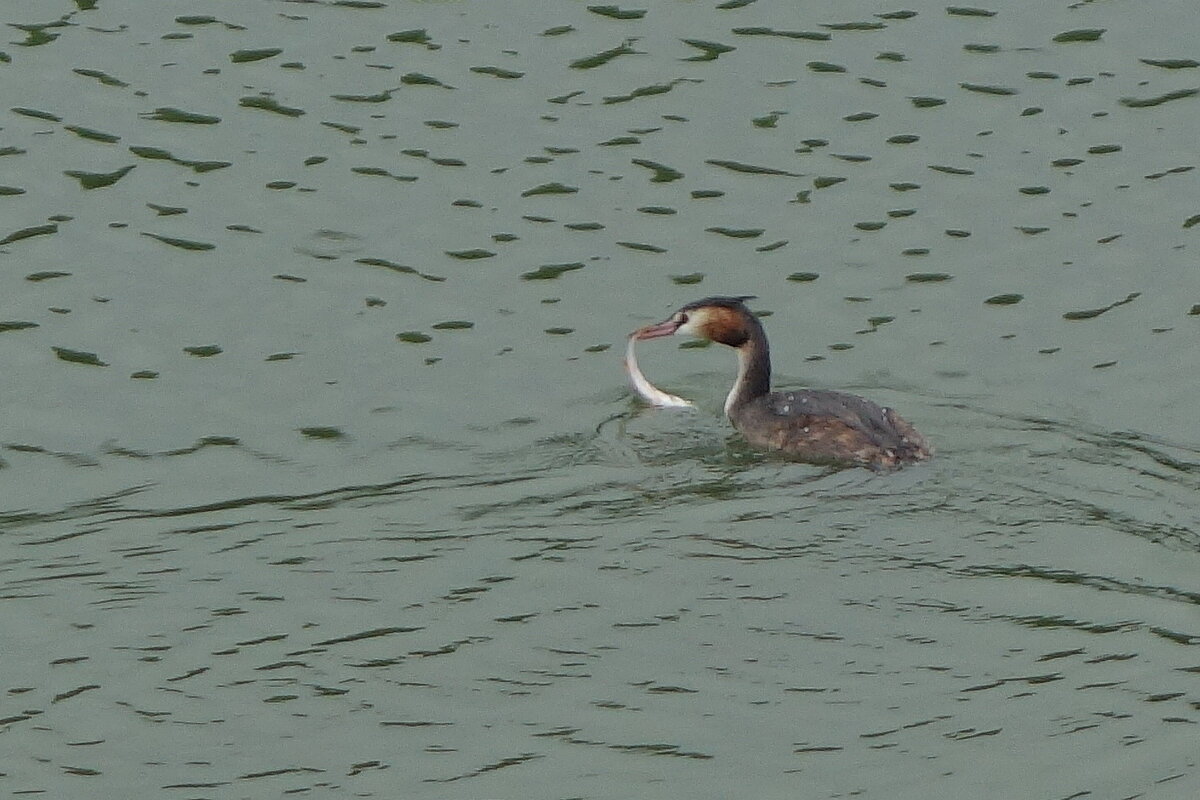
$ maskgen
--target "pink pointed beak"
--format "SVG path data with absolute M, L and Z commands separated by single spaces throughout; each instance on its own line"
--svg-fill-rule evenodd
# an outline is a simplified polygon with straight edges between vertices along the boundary
M 681 324 L 673 319 L 669 319 L 660 323 L 648 325 L 638 329 L 630 335 L 637 340 L 643 340 L 669 336 L 675 334 Z

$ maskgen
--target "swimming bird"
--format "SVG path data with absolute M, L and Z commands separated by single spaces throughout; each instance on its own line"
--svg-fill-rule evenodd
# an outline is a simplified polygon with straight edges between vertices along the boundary
M 771 363 L 766 333 L 758 319 L 744 303 L 754 296 L 708 297 L 682 306 L 663 322 L 646 326 L 632 333 L 631 338 L 645 340 L 683 333 L 733 347 L 738 355 L 738 374 L 723 407 L 734 428 L 754 447 L 780 452 L 799 461 L 859 465 L 880 471 L 931 458 L 933 451 L 927 440 L 893 410 L 853 394 L 824 390 L 770 391 Z

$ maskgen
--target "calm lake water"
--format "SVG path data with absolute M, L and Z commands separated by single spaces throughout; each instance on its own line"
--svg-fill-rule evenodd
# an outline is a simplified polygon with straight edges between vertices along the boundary
M 9 796 L 509 798 L 1193 798 L 1200 795 L 1200 439 L 1195 422 L 1200 294 L 1195 252 L 1200 71 L 1191 3 L 1069 2 L 975 6 L 738 0 L 616 6 L 533 2 L 363 2 L 149 3 L 79 0 L 5 7 L 0 118 L 0 400 L 0 596 L 4 613 L 0 788 Z M 630 396 L 619 360 L 627 332 L 706 294 L 751 294 L 771 338 L 778 384 L 852 390 L 896 407 L 936 444 L 935 461 L 888 475 L 793 464 L 748 450 L 720 414 L 735 362 L 726 350 L 647 341 L 640 358 L 655 383 L 697 401 L 697 410 L 652 411 Z

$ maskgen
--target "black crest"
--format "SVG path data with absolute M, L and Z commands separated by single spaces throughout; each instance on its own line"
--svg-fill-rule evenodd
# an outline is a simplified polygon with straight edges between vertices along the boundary
M 716 296 L 704 298 L 687 304 L 679 309 L 681 311 L 693 310 L 704 307 L 720 307 L 749 312 L 744 303 L 748 300 L 757 298 L 753 295 L 746 296 Z

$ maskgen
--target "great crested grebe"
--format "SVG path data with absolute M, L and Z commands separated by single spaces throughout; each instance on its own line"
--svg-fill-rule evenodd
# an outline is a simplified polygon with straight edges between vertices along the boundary
M 631 339 L 645 340 L 683 333 L 717 342 L 737 349 L 738 375 L 723 407 L 732 424 L 752 446 L 783 453 L 800 461 L 853 464 L 881 470 L 928 459 L 933 451 L 922 435 L 896 413 L 860 396 L 825 390 L 770 391 L 771 366 L 768 343 L 762 325 L 744 303 L 753 296 L 736 297 L 710 297 L 687 304 L 662 323 L 645 326 L 631 334 Z

